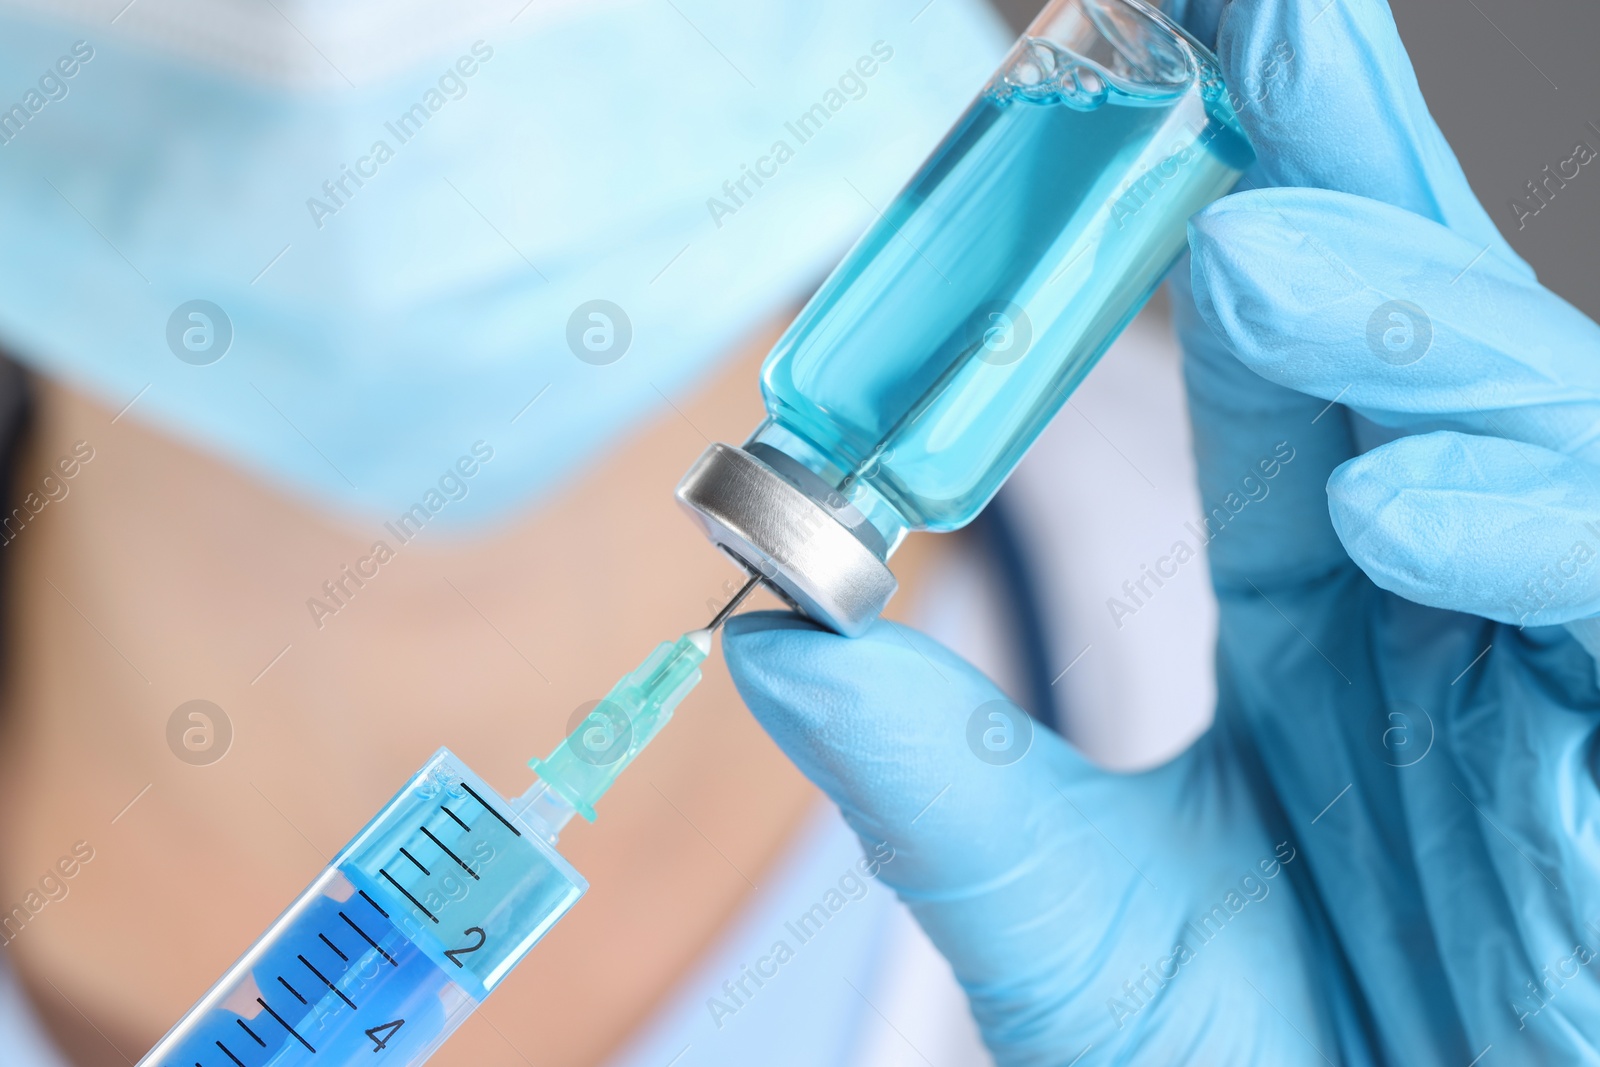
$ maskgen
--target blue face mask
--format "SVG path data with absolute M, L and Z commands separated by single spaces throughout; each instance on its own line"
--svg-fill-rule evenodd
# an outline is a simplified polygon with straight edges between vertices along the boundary
M 337 510 L 388 517 L 411 507 L 465 456 L 476 471 L 439 517 L 455 523 L 486 519 L 537 496 L 695 380 L 753 328 L 799 298 L 900 185 L 996 64 L 1007 37 L 988 10 L 964 0 L 866 5 L 850 0 L 605 3 L 543 9 L 489 4 L 469 16 L 428 0 L 392 17 L 366 2 L 308 6 L 141 0 L 110 24 L 110 8 L 92 24 L 49 15 L 36 3 L 0 8 L 0 203 L 0 346 L 35 367 Z

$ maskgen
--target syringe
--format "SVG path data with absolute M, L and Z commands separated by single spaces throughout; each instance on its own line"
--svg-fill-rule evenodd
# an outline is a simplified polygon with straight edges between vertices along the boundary
M 530 761 L 542 779 L 509 804 L 447 749 L 440 749 L 339 853 L 300 896 L 143 1059 L 139 1067 L 340 1067 L 347 1064 L 407 1067 L 425 1062 L 584 893 L 589 884 L 554 848 L 561 829 L 575 813 L 594 820 L 594 804 L 670 718 L 674 708 L 699 681 L 713 631 L 756 585 L 754 578 L 707 627 L 662 644 L 635 670 L 624 676 L 549 757 Z

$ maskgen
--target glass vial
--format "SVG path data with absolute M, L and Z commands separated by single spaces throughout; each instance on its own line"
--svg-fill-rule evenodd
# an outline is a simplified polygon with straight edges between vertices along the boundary
M 895 587 L 885 562 L 909 531 L 958 529 L 978 514 L 1075 388 L 1150 295 L 1185 247 L 1187 218 L 1227 191 L 1255 158 L 1230 106 L 1215 58 L 1162 14 L 1139 0 L 1057 0 L 1045 8 L 935 151 L 833 272 L 778 342 L 763 367 L 762 384 L 768 415 L 741 449 L 714 445 L 683 480 L 678 496 L 714 540 L 811 616 L 845 633 L 858 633 L 876 616 Z

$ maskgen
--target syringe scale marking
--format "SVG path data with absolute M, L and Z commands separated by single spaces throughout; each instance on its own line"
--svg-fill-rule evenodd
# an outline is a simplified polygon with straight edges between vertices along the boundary
M 267 1012 L 292 1036 L 311 1053 L 315 1054 L 316 1049 L 273 1009 L 266 1002 L 263 998 L 257 996 L 256 1001 Z
M 356 932 L 392 966 L 398 966 L 398 962 L 387 952 L 369 935 L 342 911 L 339 911 L 339 917 L 352 927 Z
M 416 1066 L 478 1005 L 586 890 L 587 883 L 553 847 L 561 826 L 578 811 L 593 818 L 593 804 L 668 720 L 676 703 L 698 682 L 711 635 L 704 629 L 663 644 L 613 689 L 609 699 L 628 714 L 635 730 L 626 751 L 610 766 L 587 760 L 585 725 L 547 761 L 537 761 L 543 780 L 510 806 L 447 751 L 438 752 L 341 852 L 303 894 L 143 1062 L 148 1067 L 205 1067 Z M 452 806 L 471 797 L 493 820 L 467 819 Z M 283 1034 L 263 1028 L 269 1015 Z M 561 799 L 576 796 L 581 808 Z
M 386 869 L 380 868 L 378 873 L 387 880 L 430 920 L 436 924 L 439 923 L 439 919 L 424 905 L 419 901 L 394 878 Z
M 318 937 L 325 944 L 340 958 L 340 960 L 347 963 L 349 959 L 332 941 L 327 938 L 326 934 L 319 932 Z
M 489 804 L 467 783 L 464 781 L 458 784 L 495 818 L 516 836 L 521 837 L 522 833 L 508 820 Z
M 351 1010 L 358 1010 L 356 1004 L 330 979 L 302 954 L 296 954 L 296 959 Z M 260 996 L 256 1002 L 302 1045 L 315 1055 L 316 1049 L 301 1034 Z M 339 915 L 391 963 L 395 962 L 377 943 L 341 911 Z M 214 1044 L 237 1067 L 247 1067 L 243 1060 L 218 1039 Z M 260 1048 L 267 1048 L 267 1044 L 241 1019 L 235 1019 L 236 1023 Z M 345 963 L 349 963 L 349 958 L 330 941 L 325 933 L 319 932 L 317 938 Z M 276 975 L 277 981 L 304 1005 L 308 1000 L 282 975 Z M 382 909 L 363 892 L 358 891 L 360 896 L 383 915 Z M 206 1067 L 198 1059 L 195 1067 Z
M 364 890 L 358 889 L 358 894 L 381 915 L 386 919 L 390 917 L 388 912 L 375 902 Z
M 332 992 L 349 1007 L 353 1010 L 357 1010 L 356 1004 L 347 996 L 302 955 L 297 955 L 298 960 Z
M 475 880 L 481 880 L 477 872 L 446 846 L 429 830 L 424 826 L 420 826 L 420 831 L 425 835 L 462 869 Z

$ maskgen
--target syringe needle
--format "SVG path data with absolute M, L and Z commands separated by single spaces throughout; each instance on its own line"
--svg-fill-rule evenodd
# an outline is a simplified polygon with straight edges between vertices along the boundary
M 529 810 L 546 824 L 551 841 L 573 812 L 593 822 L 595 803 L 668 722 L 676 706 L 702 679 L 700 667 L 711 650 L 711 634 L 743 601 L 761 580 L 753 576 L 704 628 L 688 632 L 674 641 L 663 642 L 634 670 L 625 675 L 548 757 L 529 761 L 541 780 L 517 803 L 516 811 Z
M 716 614 L 703 630 L 708 634 L 714 633 L 740 605 L 761 581 L 761 576 L 757 574 L 752 576 Z

